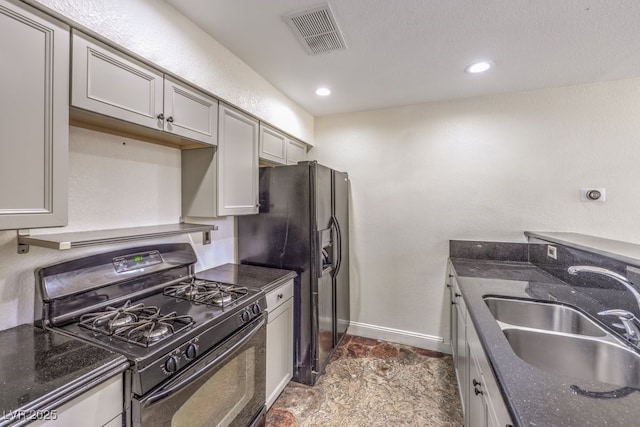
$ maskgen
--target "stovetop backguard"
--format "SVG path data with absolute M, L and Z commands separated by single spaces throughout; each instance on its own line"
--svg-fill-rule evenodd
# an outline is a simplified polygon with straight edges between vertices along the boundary
M 43 322 L 45 326 L 64 324 L 76 320 L 84 312 L 97 310 L 103 305 L 124 303 L 128 299 L 139 299 L 146 295 L 154 293 L 168 284 L 177 282 L 191 276 L 197 257 L 190 244 L 163 244 L 125 249 L 86 257 L 52 265 L 36 270 L 35 323 Z M 122 259 L 127 259 L 124 266 Z

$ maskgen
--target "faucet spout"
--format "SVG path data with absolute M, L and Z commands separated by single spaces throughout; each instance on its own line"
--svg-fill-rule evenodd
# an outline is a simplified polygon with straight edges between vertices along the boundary
M 599 274 L 611 278 L 615 280 L 619 283 L 623 285 L 633 294 L 635 298 L 639 308 L 640 308 L 640 293 L 628 279 L 622 275 L 607 269 L 601 267 L 591 266 L 578 265 L 576 266 L 570 266 L 567 270 L 569 274 L 576 275 L 583 272 Z
M 627 338 L 632 344 L 637 345 L 640 341 L 640 326 L 637 319 L 634 314 L 625 310 L 617 309 L 612 309 L 599 312 L 598 315 L 605 316 L 616 316 L 621 321 L 621 325 L 614 324 L 613 326 L 621 327 L 625 329 Z

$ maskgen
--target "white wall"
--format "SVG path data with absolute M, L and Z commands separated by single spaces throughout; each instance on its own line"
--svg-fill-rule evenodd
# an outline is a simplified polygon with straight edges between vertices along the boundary
M 309 155 L 329 166 L 349 172 L 351 180 L 351 251 L 352 317 L 356 322 L 353 332 L 436 348 L 443 348 L 433 337 L 448 337 L 444 281 L 449 239 L 471 239 L 499 241 L 525 241 L 523 231 L 569 231 L 640 243 L 640 186 L 640 79 L 635 79 L 491 97 L 316 118 L 316 146 Z M 607 187 L 607 202 L 603 204 L 579 202 L 579 189 L 588 186 Z
M 314 118 L 308 113 L 275 88 L 240 59 L 165 2 L 161 0 L 25 0 L 30 3 L 48 10 L 77 25 L 84 27 L 206 90 L 309 144 L 313 144 L 313 134 Z
M 160 224 L 177 223 L 181 213 L 181 157 L 180 150 L 74 127 L 70 127 L 69 170 L 69 223 L 68 227 L 36 230 L 34 234 L 92 230 Z M 35 268 L 95 253 L 133 245 L 102 246 L 88 249 L 74 249 L 66 251 L 57 251 L 31 246 L 29 254 L 17 254 L 17 240 L 15 231 L 0 231 L 0 326 L 0 330 L 34 321 Z M 201 245 L 201 236 L 196 234 L 164 239 L 159 242 L 191 242 L 199 257 L 198 270 L 234 261 L 235 246 L 233 217 L 211 221 L 219 226 L 219 230 L 212 233 L 213 244 L 205 246 Z M 155 242 L 151 240 L 140 243 Z

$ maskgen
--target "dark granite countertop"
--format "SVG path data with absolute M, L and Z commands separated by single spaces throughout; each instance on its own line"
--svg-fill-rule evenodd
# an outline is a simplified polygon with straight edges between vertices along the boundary
M 296 277 L 297 275 L 294 271 L 271 268 L 240 264 L 232 264 L 230 263 L 196 273 L 197 277 L 245 287 L 260 288 L 266 293 L 278 287 L 287 281 Z
M 25 422 L 24 416 L 39 411 L 53 410 L 74 397 L 81 391 L 86 391 L 84 387 L 91 387 L 127 369 L 129 365 L 125 357 L 109 351 L 98 348 L 55 332 L 42 330 L 31 325 L 23 325 L 0 332 L 0 376 L 2 383 L 0 394 L 0 409 L 2 413 L 0 420 L 0 426 L 20 425 Z
M 616 390 L 621 386 L 588 381 L 539 369 L 525 362 L 514 353 L 504 335 L 483 300 L 483 296 L 494 295 L 558 302 L 575 307 L 597 319 L 596 313 L 606 308 L 597 301 L 528 262 L 514 262 L 451 258 L 459 285 L 469 313 L 499 384 L 515 425 L 520 426 L 623 426 L 638 425 L 640 418 L 640 390 L 615 398 L 595 398 L 577 394 L 569 386 L 576 385 L 584 390 L 600 392 Z M 559 351 L 548 347 L 549 352 Z M 611 289 L 613 293 L 622 291 Z M 603 324 L 612 333 L 611 328 Z

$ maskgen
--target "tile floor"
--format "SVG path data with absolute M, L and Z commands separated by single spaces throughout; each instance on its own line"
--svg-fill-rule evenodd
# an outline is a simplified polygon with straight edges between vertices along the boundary
M 323 374 L 314 387 L 291 382 L 277 400 L 267 414 L 267 427 L 321 426 L 368 427 L 405 426 L 463 426 L 462 411 L 457 392 L 457 385 L 451 356 L 427 350 L 354 336 L 346 336 Z

